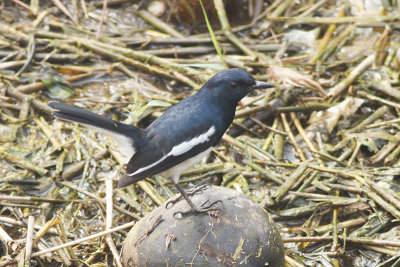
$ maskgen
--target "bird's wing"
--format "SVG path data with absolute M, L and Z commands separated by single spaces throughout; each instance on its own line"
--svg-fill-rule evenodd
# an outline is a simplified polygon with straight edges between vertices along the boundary
M 123 187 L 136 182 L 147 177 L 163 172 L 188 159 L 194 157 L 215 145 L 219 140 L 216 134 L 215 126 L 211 125 L 207 129 L 193 128 L 187 130 L 186 132 L 185 139 L 183 139 L 179 142 L 173 141 L 178 139 L 176 139 L 167 134 L 161 132 L 157 135 L 153 136 L 131 159 L 127 165 L 126 170 L 126 175 L 121 178 L 118 184 L 119 187 Z

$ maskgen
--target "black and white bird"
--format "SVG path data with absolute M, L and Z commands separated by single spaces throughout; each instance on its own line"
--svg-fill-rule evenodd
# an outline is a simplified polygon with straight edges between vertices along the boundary
M 56 117 L 65 120 L 77 122 L 107 133 L 111 135 L 117 143 L 119 151 L 126 157 L 126 174 L 119 179 L 118 187 L 124 187 L 150 176 L 161 173 L 169 177 L 174 185 L 189 204 L 192 212 L 200 212 L 208 210 L 210 206 L 206 208 L 200 208 L 193 204 L 188 195 L 178 183 L 181 173 L 205 157 L 220 140 L 234 119 L 237 104 L 246 94 L 256 89 L 264 89 L 274 87 L 274 84 L 255 80 L 246 70 L 235 68 L 219 72 L 204 84 L 198 92 L 168 109 L 145 129 L 121 123 L 78 107 L 52 101 L 47 104 L 55 110 L 52 114 Z

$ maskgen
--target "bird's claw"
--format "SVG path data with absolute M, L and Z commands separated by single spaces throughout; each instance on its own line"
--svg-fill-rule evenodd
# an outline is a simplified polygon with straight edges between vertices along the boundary
M 187 190 L 186 189 L 186 193 L 188 196 L 192 196 L 196 194 L 196 193 L 200 193 L 210 185 L 206 185 L 194 186 L 194 187 Z M 183 198 L 182 194 L 180 194 L 175 197 L 169 200 L 166 204 L 166 209 L 169 209 L 170 204 L 174 205 L 176 203 L 182 199 L 184 199 Z
M 183 211 L 179 211 L 174 213 L 173 216 L 174 217 L 178 214 L 180 214 L 182 216 L 189 214 L 194 214 L 205 213 L 211 211 L 215 211 L 217 207 L 213 207 L 218 203 L 223 203 L 222 200 L 218 200 L 211 203 L 206 206 L 205 205 L 209 202 L 208 200 L 199 206 L 201 207 L 191 206 L 189 210 Z
M 209 184 L 204 184 L 202 185 L 195 186 L 193 187 L 188 189 L 186 192 L 188 195 L 193 195 L 197 193 L 200 193 L 205 189 L 211 186 L 207 185 Z

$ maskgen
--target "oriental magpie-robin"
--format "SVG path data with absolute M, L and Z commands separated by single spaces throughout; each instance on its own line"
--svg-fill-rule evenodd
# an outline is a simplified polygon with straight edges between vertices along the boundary
M 255 80 L 248 72 L 242 69 L 234 68 L 219 72 L 203 85 L 198 92 L 168 109 L 145 129 L 138 128 L 131 125 L 124 124 L 77 107 L 53 101 L 47 104 L 55 110 L 52 114 L 58 118 L 75 122 L 94 127 L 98 130 L 108 133 L 116 140 L 119 149 L 126 159 L 126 174 L 121 177 L 118 184 L 119 187 L 124 187 L 158 173 L 163 173 L 171 178 L 172 182 L 190 206 L 192 212 L 202 212 L 210 209 L 213 203 L 205 208 L 200 208 L 193 204 L 188 195 L 178 183 L 180 174 L 206 156 L 219 141 L 233 120 L 237 104 L 246 94 L 255 89 L 264 89 L 274 87 L 272 84 Z

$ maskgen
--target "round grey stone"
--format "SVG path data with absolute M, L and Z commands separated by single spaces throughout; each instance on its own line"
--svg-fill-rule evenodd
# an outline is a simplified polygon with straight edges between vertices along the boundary
M 164 205 L 157 208 L 142 219 L 132 228 L 124 242 L 122 252 L 122 262 L 124 266 L 156 267 L 163 266 L 198 266 L 261 266 L 285 267 L 283 242 L 275 223 L 261 206 L 242 193 L 228 188 L 214 186 L 207 188 L 191 197 L 192 201 L 198 206 L 206 202 L 211 203 L 221 199 L 221 203 L 215 204 L 215 210 L 207 213 L 179 215 L 174 213 L 190 209 L 185 200 L 181 200 L 174 204 Z

